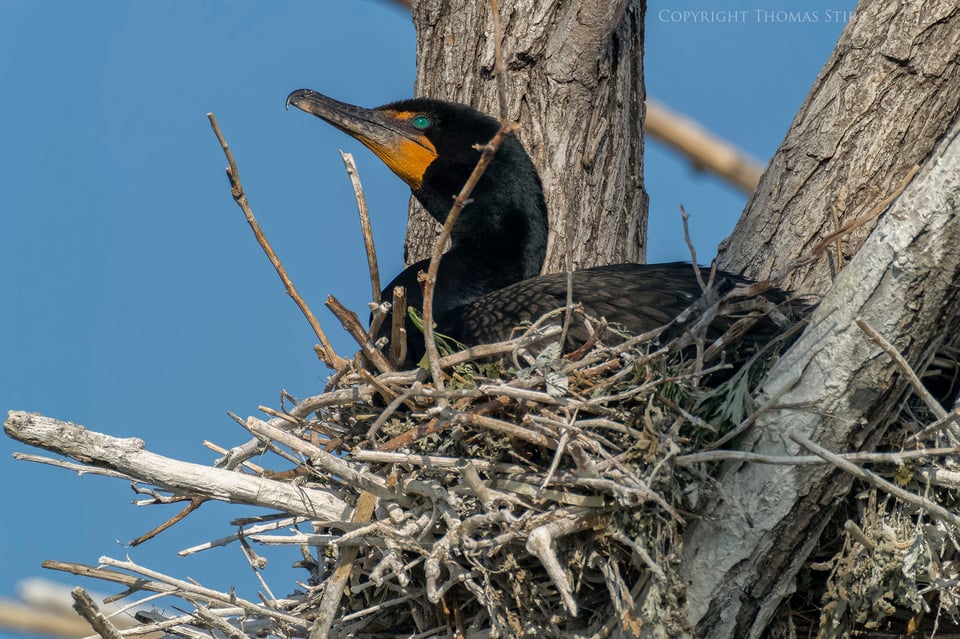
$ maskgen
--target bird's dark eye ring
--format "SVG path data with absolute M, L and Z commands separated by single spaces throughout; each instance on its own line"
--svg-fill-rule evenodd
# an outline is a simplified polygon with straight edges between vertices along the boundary
M 410 121 L 413 127 L 419 130 L 423 130 L 429 127 L 432 123 L 429 117 L 422 115 L 417 115 Z

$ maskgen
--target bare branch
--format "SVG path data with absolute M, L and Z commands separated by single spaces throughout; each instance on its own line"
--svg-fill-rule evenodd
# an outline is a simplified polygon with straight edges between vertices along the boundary
M 121 635 L 119 631 L 107 617 L 102 614 L 90 595 L 82 587 L 77 587 L 70 591 L 75 602 L 75 608 L 90 624 L 102 639 L 120 639 Z
M 790 438 L 843 471 L 863 480 L 906 503 L 910 504 L 955 527 L 960 527 L 960 517 L 937 503 L 914 494 L 887 481 L 873 473 L 816 444 L 806 437 L 798 432 L 791 432 Z
M 96 459 L 99 463 L 110 469 L 172 491 L 201 495 L 217 500 L 258 505 L 328 521 L 343 521 L 352 509 L 329 491 L 294 486 L 285 483 L 168 458 L 147 451 L 143 440 L 132 438 L 121 439 L 90 431 L 79 425 L 21 411 L 10 411 L 4 425 L 5 433 L 18 441 L 80 460 Z
M 362 234 L 368 262 L 373 302 L 380 304 L 381 286 L 375 244 L 373 238 L 371 223 L 365 197 L 356 164 L 352 154 L 340 151 L 340 153 L 353 188 L 361 225 Z
M 238 169 L 231 150 L 221 131 L 213 112 L 206 114 L 228 162 L 227 174 L 230 181 L 233 198 L 241 209 L 258 242 L 277 272 L 288 294 L 295 302 L 313 329 L 323 348 L 323 360 L 330 368 L 340 370 L 350 363 L 337 355 L 316 318 L 293 284 L 281 262 L 266 238 L 248 203 L 246 194 L 239 177 Z
M 687 158 L 695 168 L 710 171 L 747 194 L 752 194 L 756 188 L 764 168 L 736 147 L 714 135 L 692 119 L 674 112 L 658 102 L 648 98 L 646 104 L 645 132 L 653 138 L 666 144 Z

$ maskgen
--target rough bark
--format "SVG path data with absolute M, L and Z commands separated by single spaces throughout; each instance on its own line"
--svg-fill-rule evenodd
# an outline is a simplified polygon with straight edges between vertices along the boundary
M 960 111 L 960 8 L 951 0 L 911 3 L 889 0 L 863 0 L 856 11 L 721 253 L 721 267 L 759 279 L 781 269 L 843 223 L 863 217 L 897 190 L 916 165 L 923 167 L 888 212 L 843 238 L 841 248 L 789 276 L 785 286 L 825 297 L 806 332 L 770 375 L 763 391 L 768 397 L 792 384 L 781 403 L 810 402 L 815 411 L 774 411 L 758 422 L 740 447 L 772 455 L 799 452 L 788 433 L 799 432 L 831 450 L 855 450 L 874 445 L 894 416 L 904 388 L 892 364 L 852 321 L 861 316 L 898 347 L 919 370 L 958 322 L 960 151 L 956 128 Z M 646 201 L 640 182 L 642 141 L 632 139 L 641 114 L 642 79 L 620 78 L 624 67 L 641 74 L 641 2 L 618 3 L 605 11 L 619 25 L 595 31 L 613 36 L 584 40 L 570 33 L 587 27 L 570 18 L 592 2 L 559 3 L 525 0 L 504 8 L 510 116 L 521 121 L 521 136 L 542 171 L 554 230 L 547 270 L 561 267 L 566 211 L 577 213 L 576 268 L 604 262 L 640 260 L 645 240 Z M 778 606 L 794 587 L 795 575 L 852 481 L 826 467 L 788 467 L 741 464 L 725 469 L 720 497 L 688 532 L 683 565 L 689 584 L 690 619 L 702 637 L 760 637 Z M 463 101 L 496 112 L 486 2 L 423 0 L 413 5 L 418 32 L 418 93 Z M 410 225 L 408 261 L 422 257 L 410 244 L 427 245 L 433 227 Z M 601 149 L 594 162 L 588 161 L 592 147 Z M 634 211 L 618 208 L 633 201 Z M 616 226 L 605 220 L 616 212 Z
M 610 263 L 643 261 L 646 237 L 647 198 L 643 186 L 643 154 L 642 129 L 644 97 L 642 58 L 644 3 L 639 0 L 578 0 L 566 3 L 549 0 L 513 0 L 500 6 L 509 117 L 520 123 L 519 137 L 532 156 L 544 181 L 551 229 L 545 272 L 564 270 L 568 211 L 574 220 L 573 253 L 575 269 Z M 472 104 L 486 113 L 497 114 L 496 82 L 493 77 L 494 54 L 489 3 L 472 0 L 419 0 L 413 3 L 413 17 L 417 30 L 417 79 L 414 94 Z M 414 201 L 405 244 L 407 264 L 428 257 L 437 227 Z
M 801 254 L 846 221 L 862 216 L 896 189 L 912 168 L 925 160 L 960 111 L 960 8 L 954 0 L 907 2 L 888 0 L 862 0 L 816 81 L 730 237 L 721 245 L 720 266 L 753 278 L 763 278 Z M 788 288 L 821 294 L 829 288 L 837 267 L 836 250 L 828 256 L 791 275 L 786 284 Z M 843 239 L 841 252 L 848 257 L 856 253 L 874 225 L 869 223 Z
M 891 362 L 853 322 L 862 317 L 903 353 L 912 366 L 920 366 L 940 344 L 948 327 L 957 325 L 960 305 L 960 203 L 960 118 L 955 118 L 949 132 L 902 195 L 880 219 L 854 259 L 841 272 L 811 319 L 808 329 L 771 372 L 762 392 L 768 397 L 793 384 L 780 403 L 811 408 L 775 410 L 760 420 L 739 448 L 772 455 L 805 453 L 788 436 L 797 431 L 832 451 L 858 450 L 873 445 L 896 415 L 905 387 Z M 696 637 L 760 637 L 783 598 L 793 592 L 795 574 L 852 481 L 827 467 L 732 465 L 721 478 L 722 494 L 688 531 L 682 567 L 689 583 L 688 600 L 691 621 L 697 624 Z

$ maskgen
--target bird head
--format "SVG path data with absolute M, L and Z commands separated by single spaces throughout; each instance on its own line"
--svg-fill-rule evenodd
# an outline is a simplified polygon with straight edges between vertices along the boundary
M 444 223 L 453 203 L 480 158 L 480 147 L 491 140 L 501 126 L 497 120 L 466 105 L 424 98 L 399 101 L 369 109 L 344 103 L 308 89 L 299 89 L 288 96 L 287 103 L 330 123 L 367 146 L 397 175 L 409 185 L 414 195 L 438 222 Z M 547 217 L 541 182 L 530 158 L 517 139 L 511 135 L 505 140 L 471 195 L 471 203 L 461 214 L 453 235 L 454 242 L 502 244 L 505 237 L 522 241 L 531 263 L 527 269 L 533 274 L 539 271 L 546 245 Z

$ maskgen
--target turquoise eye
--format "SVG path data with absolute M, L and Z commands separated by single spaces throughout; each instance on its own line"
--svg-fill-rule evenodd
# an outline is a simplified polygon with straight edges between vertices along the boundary
M 412 119 L 411 123 L 414 128 L 421 130 L 428 128 L 431 124 L 430 118 L 424 115 L 418 115 Z

